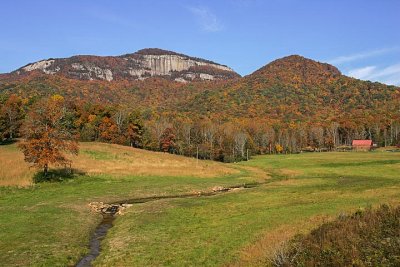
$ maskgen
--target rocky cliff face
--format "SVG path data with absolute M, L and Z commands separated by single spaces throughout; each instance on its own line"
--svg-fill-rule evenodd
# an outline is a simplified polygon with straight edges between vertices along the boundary
M 161 76 L 173 80 L 181 82 L 185 82 L 197 80 L 231 79 L 229 78 L 241 77 L 230 68 L 210 61 L 160 49 L 143 49 L 135 53 L 114 57 L 86 56 L 75 56 L 68 58 L 52 59 L 44 60 L 29 64 L 13 72 L 13 74 L 20 75 L 34 71 L 39 71 L 48 74 L 56 74 L 65 76 L 69 78 L 84 80 L 105 80 L 110 81 L 119 79 L 136 80 L 142 80 L 154 76 Z

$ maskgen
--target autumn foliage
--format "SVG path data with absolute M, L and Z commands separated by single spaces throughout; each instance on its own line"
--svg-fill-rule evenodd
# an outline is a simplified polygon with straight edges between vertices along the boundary
M 160 146 L 161 151 L 166 152 L 172 152 L 175 146 L 175 134 L 173 133 L 173 129 L 169 128 L 166 128 L 161 135 Z
M 116 80 L 111 82 L 99 81 L 82 81 L 66 78 L 59 75 L 47 75 L 34 73 L 14 79 L 3 79 L 0 84 L 0 101 L 2 105 L 0 117 L 0 130 L 7 139 L 12 131 L 18 137 L 19 128 L 17 119 L 14 129 L 7 121 L 7 107 L 21 102 L 13 100 L 13 94 L 22 99 L 22 112 L 19 116 L 23 117 L 26 110 L 34 109 L 37 101 L 57 92 L 65 97 L 66 116 L 64 120 L 69 133 L 83 141 L 97 141 L 122 144 L 157 151 L 166 151 L 183 155 L 205 159 L 214 159 L 227 162 L 240 160 L 249 155 L 269 153 L 296 153 L 304 151 L 327 151 L 348 147 L 354 139 L 370 139 L 379 146 L 400 145 L 400 91 L 398 87 L 354 79 L 343 75 L 335 67 L 298 56 L 291 56 L 274 61 L 250 75 L 244 77 L 221 81 L 180 83 L 158 77 L 153 77 L 138 81 Z
M 78 154 L 78 145 L 71 134 L 66 128 L 65 120 L 66 116 L 66 109 L 64 105 L 64 97 L 56 95 L 48 99 L 42 100 L 35 105 L 28 114 L 22 128 L 22 132 L 24 140 L 19 146 L 23 152 L 25 157 L 25 161 L 32 163 L 38 168 L 42 168 L 45 176 L 47 175 L 49 166 L 50 164 L 63 165 L 70 163 L 70 161 L 64 154 L 64 152 L 69 152 L 73 154 Z
M 25 114 L 24 107 L 24 102 L 22 98 L 14 94 L 12 94 L 3 104 L 0 109 L 0 141 L 4 139 L 12 139 L 18 136 L 22 120 Z

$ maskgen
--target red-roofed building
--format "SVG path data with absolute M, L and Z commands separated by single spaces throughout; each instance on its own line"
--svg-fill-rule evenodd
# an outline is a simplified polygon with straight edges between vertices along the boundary
M 353 140 L 352 143 L 352 148 L 355 150 L 371 150 L 373 144 L 372 140 Z

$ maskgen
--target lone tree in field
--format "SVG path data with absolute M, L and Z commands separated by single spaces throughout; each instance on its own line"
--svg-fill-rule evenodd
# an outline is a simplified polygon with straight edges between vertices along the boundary
M 44 176 L 47 176 L 49 167 L 50 164 L 65 165 L 71 162 L 70 160 L 66 158 L 63 152 L 69 152 L 73 154 L 78 154 L 78 145 L 71 133 L 67 130 L 68 126 L 65 119 L 66 109 L 63 96 L 56 95 L 39 102 L 34 106 L 28 114 L 25 122 L 22 128 L 22 133 L 24 140 L 19 146 L 25 155 L 25 161 L 32 163 L 39 168 L 43 168 Z

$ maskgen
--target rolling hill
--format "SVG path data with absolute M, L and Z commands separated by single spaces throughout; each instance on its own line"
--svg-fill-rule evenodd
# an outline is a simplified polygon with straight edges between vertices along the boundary
M 42 71 L 19 71 L 0 77 L 0 100 L 3 104 L 13 94 L 23 98 L 23 102 L 30 106 L 41 98 L 57 94 L 62 95 L 73 107 L 74 124 L 71 128 L 86 141 L 116 142 L 125 145 L 128 141 L 116 141 L 123 132 L 105 133 L 108 137 L 102 139 L 101 129 L 107 129 L 116 124 L 115 117 L 118 112 L 135 109 L 140 111 L 146 127 L 145 140 L 141 146 L 155 151 L 160 149 L 160 140 L 163 130 L 170 128 L 174 134 L 175 152 L 194 157 L 194 145 L 200 145 L 200 154 L 205 158 L 215 158 L 226 161 L 228 156 L 234 159 L 239 154 L 243 156 L 245 147 L 255 153 L 278 151 L 275 146 L 279 145 L 286 152 L 300 151 L 304 147 L 331 149 L 338 146 L 350 144 L 353 139 L 372 139 L 380 145 L 395 145 L 400 143 L 400 88 L 379 83 L 360 80 L 345 76 L 336 67 L 296 55 L 292 55 L 273 61 L 248 76 L 240 77 L 232 72 L 226 76 L 209 80 L 194 79 L 189 81 L 182 82 L 175 72 L 162 72 L 139 78 L 125 79 L 123 75 L 117 76 L 118 71 L 113 72 L 113 80 L 76 77 L 69 72 L 72 61 L 60 68 L 59 73 L 42 73 L 56 67 L 64 60 L 56 61 Z M 212 62 L 158 49 L 146 49 L 114 60 L 126 62 L 125 57 L 159 56 L 178 57 L 195 63 L 198 70 L 217 64 Z M 239 145 L 239 134 L 245 134 L 244 145 Z M 98 57 L 99 62 L 108 62 L 108 58 Z M 121 70 L 123 65 L 115 64 L 115 70 Z M 179 72 L 186 77 L 184 73 L 194 68 Z M 219 70 L 227 67 L 219 65 Z
M 232 81 L 226 85 L 218 86 L 213 90 L 207 90 L 193 96 L 192 101 L 182 104 L 182 109 L 188 111 L 198 109 L 201 114 L 222 114 L 228 117 L 252 118 L 259 117 L 266 117 L 284 122 L 297 121 L 321 121 L 353 118 L 361 118 L 396 111 L 396 107 L 399 102 L 400 91 L 398 87 L 354 79 L 341 74 L 337 68 L 329 64 L 321 63 L 295 55 L 276 60 L 270 63 L 251 74 L 238 80 Z
M 200 71 L 196 75 L 203 77 L 201 71 L 209 67 L 229 72 L 230 68 L 206 60 L 194 58 L 168 51 L 157 49 L 144 49 L 135 53 L 117 57 L 105 57 L 79 56 L 51 61 L 50 65 L 36 63 L 30 64 L 0 79 L 0 94 L 10 94 L 14 93 L 26 97 L 60 94 L 76 99 L 105 103 L 124 104 L 161 111 L 176 111 L 197 114 L 214 117 L 232 118 L 245 117 L 268 117 L 287 121 L 318 117 L 323 120 L 341 116 L 371 114 L 385 112 L 393 109 L 399 100 L 400 92 L 398 87 L 354 79 L 341 74 L 335 66 L 294 55 L 275 60 L 249 75 L 241 78 L 231 70 L 228 75 L 223 76 L 214 75 L 221 78 L 213 81 L 203 81 L 196 79 L 188 83 L 179 82 L 186 72 L 195 69 Z M 158 60 L 141 62 L 151 65 L 152 73 L 146 77 L 131 76 L 128 80 L 120 71 L 127 67 L 128 58 L 152 58 L 165 56 L 179 58 L 190 63 L 181 64 L 198 64 L 185 70 L 180 69 L 180 74 L 160 66 L 162 62 Z M 115 66 L 114 79 L 108 82 L 105 76 L 96 76 L 91 72 L 83 72 L 79 75 L 71 70 L 71 66 L 78 63 Z

